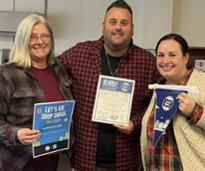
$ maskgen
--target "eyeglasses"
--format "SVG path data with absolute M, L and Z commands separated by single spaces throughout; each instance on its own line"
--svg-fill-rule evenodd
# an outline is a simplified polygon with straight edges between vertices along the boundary
M 43 35 L 39 36 L 33 35 L 30 37 L 30 41 L 33 42 L 34 42 L 38 41 L 39 37 L 42 41 L 46 41 L 50 40 L 51 36 L 49 35 Z

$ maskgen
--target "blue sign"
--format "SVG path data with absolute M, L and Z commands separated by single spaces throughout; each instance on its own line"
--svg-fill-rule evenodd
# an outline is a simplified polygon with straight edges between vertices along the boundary
M 40 103 L 36 103 L 34 107 L 33 129 L 38 130 L 39 130 L 41 134 L 38 140 L 32 144 L 33 146 L 33 154 L 34 158 L 40 156 L 57 151 L 61 151 L 60 150 L 69 148 L 70 132 L 70 126 L 75 102 L 74 104 L 74 101 L 65 100 L 67 101 L 50 102 Z

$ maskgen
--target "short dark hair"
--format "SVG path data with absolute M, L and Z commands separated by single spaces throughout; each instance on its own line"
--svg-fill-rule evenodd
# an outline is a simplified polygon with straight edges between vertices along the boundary
M 132 17 L 132 10 L 129 4 L 128 4 L 123 0 L 116 0 L 118 1 L 114 1 L 111 5 L 110 3 L 110 7 L 109 5 L 107 9 L 106 8 L 106 13 L 112 8 L 114 7 L 126 9 L 130 12 L 130 13 Z
M 158 42 L 155 49 L 156 55 L 157 55 L 159 45 L 162 41 L 167 40 L 174 40 L 179 43 L 182 53 L 184 56 L 188 53 L 189 53 L 189 47 L 187 41 L 180 35 L 175 33 L 172 33 L 168 34 L 162 37 Z

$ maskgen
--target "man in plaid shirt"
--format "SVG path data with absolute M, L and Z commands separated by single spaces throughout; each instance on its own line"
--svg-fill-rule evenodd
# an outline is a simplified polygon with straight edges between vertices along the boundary
M 76 104 L 73 121 L 75 140 L 72 150 L 72 155 L 71 160 L 73 168 L 78 171 L 100 171 L 104 170 L 115 171 L 134 171 L 139 169 L 141 164 L 140 148 L 139 141 L 142 116 L 149 102 L 152 93 L 148 89 L 148 84 L 155 83 L 158 75 L 155 66 L 155 58 L 148 52 L 141 48 L 134 45 L 132 40 L 133 32 L 133 28 L 132 9 L 124 0 L 118 0 L 114 2 L 107 8 L 103 24 L 103 35 L 99 40 L 80 43 L 64 52 L 60 57 L 60 59 L 65 66 L 69 75 L 71 76 L 73 83 L 72 91 L 76 102 Z M 102 124 L 91 121 L 98 79 L 100 74 L 136 80 L 136 82 L 132 106 L 130 122 L 128 126 Z

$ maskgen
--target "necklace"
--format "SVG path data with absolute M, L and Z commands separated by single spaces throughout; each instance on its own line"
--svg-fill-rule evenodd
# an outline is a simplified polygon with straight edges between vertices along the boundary
M 113 71 L 112 67 L 111 69 L 110 59 L 107 52 L 105 50 L 106 61 L 111 75 L 113 76 L 115 74 L 116 70 Z
M 105 56 L 104 61 L 106 62 L 107 66 L 108 69 L 111 76 L 113 76 L 117 73 L 119 69 L 118 65 L 120 62 L 122 58 L 121 56 L 119 57 L 114 57 L 109 55 L 105 49 L 104 54 Z

